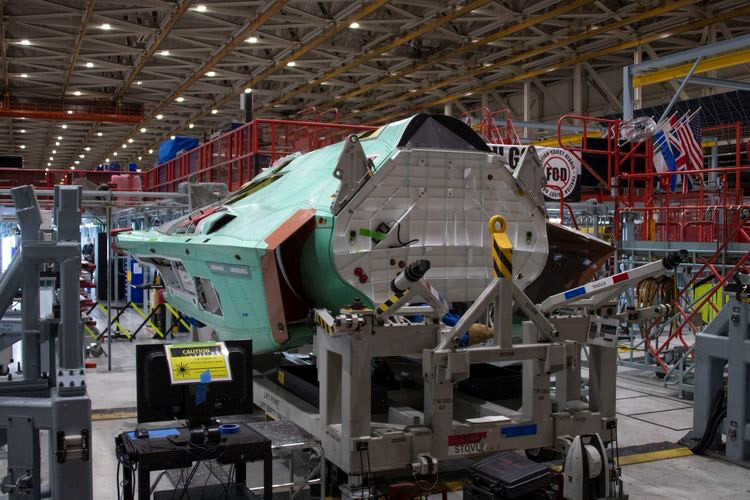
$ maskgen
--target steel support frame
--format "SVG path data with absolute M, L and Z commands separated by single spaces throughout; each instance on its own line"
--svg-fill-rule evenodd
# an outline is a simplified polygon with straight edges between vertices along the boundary
M 712 404 L 718 391 L 723 391 L 725 366 L 728 376 L 726 400 L 727 404 L 726 416 L 712 445 L 720 445 L 721 433 L 726 434 L 726 458 L 733 461 L 747 463 L 750 459 L 750 306 L 732 295 L 729 301 L 709 325 L 701 332 L 696 335 L 696 345 L 693 432 L 699 439 L 705 431 L 713 409 Z
M 21 230 L 20 251 L 0 281 L 0 310 L 3 316 L 18 288 L 22 289 L 21 333 L 23 378 L 0 383 L 0 426 L 8 435 L 8 473 L 3 479 L 0 488 L 12 500 L 28 499 L 39 500 L 42 496 L 39 430 L 49 430 L 49 488 L 52 498 L 73 498 L 87 500 L 93 499 L 93 480 L 90 456 L 91 442 L 91 404 L 86 392 L 83 365 L 83 344 L 79 305 L 81 193 L 78 186 L 56 186 L 54 192 L 54 218 L 56 229 L 52 240 L 45 240 L 41 232 L 41 215 L 33 187 L 24 186 L 11 190 Z M 40 271 L 43 263 L 52 263 L 59 273 L 60 316 L 39 320 L 39 301 Z M 41 347 L 44 342 L 50 348 L 49 367 L 41 367 Z M 50 373 L 43 373 L 41 368 L 47 368 Z

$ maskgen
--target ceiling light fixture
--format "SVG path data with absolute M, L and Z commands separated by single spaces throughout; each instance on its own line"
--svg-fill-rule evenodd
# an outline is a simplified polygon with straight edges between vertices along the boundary
M 216 76 L 216 72 L 214 71 L 209 71 L 205 74 L 207 75 L 205 76 L 212 77 Z
M 67 114 L 72 115 L 73 113 L 73 111 L 72 110 L 68 110 L 67 113 Z
M 64 140 L 63 139 L 63 136 L 59 136 L 56 138 L 60 141 Z
M 252 88 L 248 87 L 244 89 L 244 93 L 247 94 L 251 93 L 252 92 Z
M 113 152 L 113 156 L 118 156 L 118 153 L 117 152 Z
M 97 136 L 99 137 L 103 136 L 103 133 L 101 132 L 97 132 Z
M 111 29 L 111 25 L 108 23 L 104 23 L 99 27 L 103 30 L 109 30 Z
M 26 134 L 26 130 L 24 129 L 20 129 L 20 133 L 24 134 L 25 132 Z
M 176 136 L 174 135 L 172 135 L 171 138 L 171 140 L 174 140 L 172 141 L 176 140 Z
M 254 44 L 259 42 L 258 38 L 254 36 L 250 37 L 246 40 L 249 43 Z
M 67 127 L 67 124 L 62 124 L 61 127 L 63 129 L 67 129 L 68 125 Z
M 148 152 L 149 154 L 153 154 L 153 149 L 149 149 Z
M 170 51 L 168 50 L 162 50 L 160 53 L 160 55 L 164 56 L 168 56 L 170 55 Z
M 57 151 L 53 149 L 52 152 L 54 154 L 58 153 L 57 152 Z
M 139 161 L 142 160 L 142 156 L 139 156 L 138 159 Z
M 127 142 L 129 143 L 133 143 L 133 139 L 131 138 L 129 138 Z
M 156 114 L 156 118 L 157 120 L 161 120 L 163 119 L 163 115 L 162 114 L 158 114 L 157 116 Z
M 110 158 L 106 158 L 105 161 L 105 162 L 109 163 L 110 162 Z
M 292 67 L 296 66 L 296 62 L 294 61 L 289 61 L 287 64 L 288 67 Z
M 85 158 L 85 155 L 84 154 L 79 154 L 79 158 L 83 158 L 81 159 Z
M 28 78 L 28 74 L 27 73 L 23 73 L 19 76 L 21 76 L 21 78 Z
M 27 147 L 24 145 L 20 145 L 21 150 L 22 149 L 24 149 Z
M 88 147 L 88 146 L 83 149 L 88 152 L 89 151 L 91 150 L 91 147 Z
M 218 112 L 218 110 L 216 109 L 212 109 L 211 112 L 211 114 L 217 114 Z
M 207 11 L 207 7 L 206 6 L 201 4 L 195 7 L 195 10 L 199 12 L 205 12 Z
M 88 62 L 84 65 L 88 68 L 93 68 L 94 66 L 93 62 Z
M 349 27 L 349 28 L 354 29 L 358 29 L 360 28 L 360 24 L 357 22 L 352 22 Z
M 56 146 L 59 146 L 60 144 L 59 140 L 58 142 L 57 140 L 55 143 Z
M 74 90 L 74 94 L 75 96 L 79 96 L 81 95 L 81 91 L 76 90 L 75 92 Z
M 22 39 L 19 43 L 22 45 L 26 45 L 26 46 L 31 44 L 31 42 L 27 39 Z
M 188 126 L 190 130 L 191 129 L 194 128 L 194 124 L 192 123 L 191 122 Z
M 141 133 L 146 133 L 147 131 L 148 130 L 144 127 L 143 126 L 140 130 Z
M 180 96 L 181 97 L 177 97 L 176 100 L 179 104 L 180 103 L 184 101 L 184 97 Z
M 142 85 L 143 82 L 139 80 L 139 81 L 136 82 L 136 85 Z

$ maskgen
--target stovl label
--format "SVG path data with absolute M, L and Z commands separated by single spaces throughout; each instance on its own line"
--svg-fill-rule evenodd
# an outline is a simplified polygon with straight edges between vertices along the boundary
M 448 456 L 469 455 L 484 452 L 485 448 L 484 438 L 486 437 L 487 432 L 476 432 L 478 433 L 473 433 L 454 435 L 448 435 Z
M 580 174 L 581 164 L 580 160 L 564 149 L 558 148 L 544 148 L 539 154 L 546 180 L 546 185 L 543 189 L 544 194 L 547 198 L 560 200 L 561 189 L 563 198 L 570 196 L 575 189 Z M 559 189 L 552 188 L 548 186 L 557 186 Z

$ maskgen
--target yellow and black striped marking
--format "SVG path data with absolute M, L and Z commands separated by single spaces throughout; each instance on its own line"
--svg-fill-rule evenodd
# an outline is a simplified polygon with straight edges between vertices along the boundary
M 315 318 L 317 325 L 321 327 L 327 334 L 335 333 L 335 325 L 332 320 L 332 317 L 330 322 L 318 312 L 316 310 Z M 329 316 L 330 319 L 330 315 Z
M 408 290 L 401 292 L 397 292 L 377 307 L 376 311 L 378 315 L 382 315 L 386 312 L 396 303 L 401 299 Z
M 493 216 L 490 220 L 489 225 L 493 240 L 492 243 L 492 252 L 494 276 L 513 279 L 512 260 L 512 244 L 505 232 L 506 226 L 505 219 L 500 216 Z

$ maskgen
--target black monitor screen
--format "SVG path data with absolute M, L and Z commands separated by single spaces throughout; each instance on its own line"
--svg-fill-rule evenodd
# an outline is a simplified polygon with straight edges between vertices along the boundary
M 198 395 L 198 384 L 182 384 L 172 385 L 164 344 L 142 344 L 136 346 L 137 398 L 137 422 L 152 422 L 185 419 L 195 424 L 207 421 L 214 417 L 252 413 L 253 409 L 252 386 L 252 342 L 248 340 L 225 341 L 229 356 L 229 360 L 232 382 L 213 382 L 206 384 L 204 394 Z

